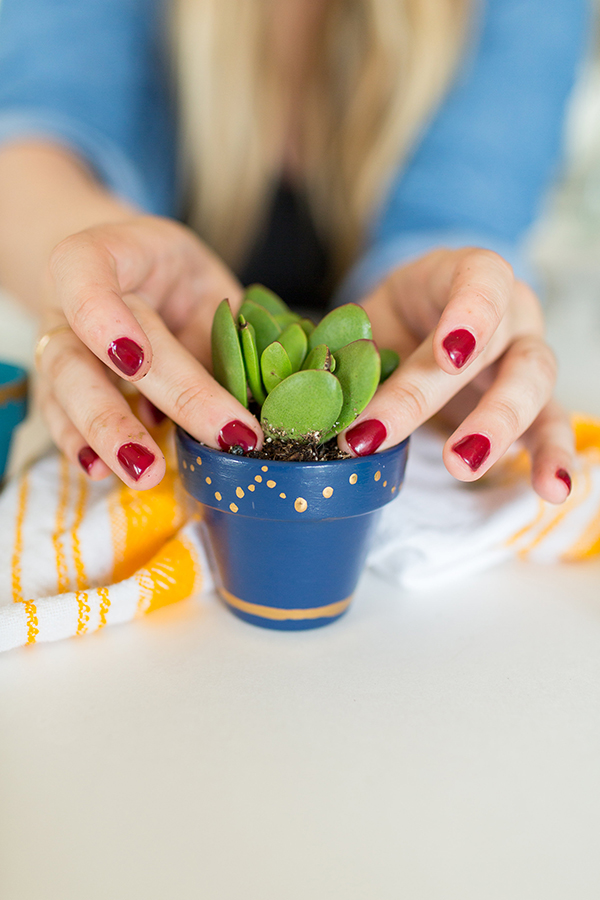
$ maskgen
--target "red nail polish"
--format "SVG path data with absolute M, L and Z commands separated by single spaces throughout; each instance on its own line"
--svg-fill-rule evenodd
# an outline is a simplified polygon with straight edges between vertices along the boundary
M 484 462 L 488 458 L 491 448 L 490 440 L 486 436 L 479 434 L 473 434 L 465 437 L 452 447 L 453 451 L 459 455 L 472 471 L 476 471 Z
M 154 424 L 158 426 L 160 424 L 167 418 L 166 414 L 149 401 L 147 401 L 150 415 L 154 422 Z
M 152 464 L 155 460 L 155 456 L 146 448 L 142 445 L 131 442 L 125 444 L 120 447 L 117 453 L 117 457 L 121 465 L 130 477 L 137 481 L 141 476 Z
M 78 452 L 78 459 L 82 468 L 89 474 L 94 463 L 99 458 L 97 453 L 89 446 L 85 446 Z
M 257 437 L 253 430 L 239 420 L 233 420 L 224 426 L 218 436 L 218 442 L 220 449 L 228 451 L 234 447 L 241 447 L 244 452 L 254 449 L 257 443 Z
M 463 367 L 471 356 L 475 349 L 476 345 L 475 339 L 471 333 L 465 329 L 459 329 L 449 333 L 443 342 L 443 346 L 454 366 L 459 369 Z
M 360 422 L 346 433 L 346 441 L 356 456 L 362 456 L 369 455 L 375 452 L 387 436 L 387 431 L 383 423 L 375 419 L 371 419 Z
M 563 468 L 561 468 L 556 471 L 556 477 L 564 482 L 568 489 L 568 494 L 570 494 L 572 489 L 572 481 L 570 476 L 568 472 Z
M 142 348 L 135 342 L 128 338 L 124 337 L 116 340 L 111 343 L 108 348 L 108 356 L 112 363 L 125 375 L 131 377 L 139 370 L 143 363 L 144 359 L 144 354 Z

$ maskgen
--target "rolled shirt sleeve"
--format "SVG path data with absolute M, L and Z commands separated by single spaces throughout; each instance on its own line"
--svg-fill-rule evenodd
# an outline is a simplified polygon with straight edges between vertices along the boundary
M 521 277 L 531 276 L 521 251 L 522 239 L 538 213 L 546 191 L 557 170 L 560 156 L 565 108 L 586 44 L 590 23 L 589 4 L 583 0 L 484 0 L 473 34 L 470 50 L 447 97 L 423 133 L 408 164 L 397 174 L 372 226 L 364 253 L 344 281 L 337 298 L 340 303 L 360 298 L 379 283 L 393 268 L 436 247 L 482 246 L 505 256 Z
M 25 137 L 49 138 L 76 151 L 111 190 L 149 213 L 174 215 L 178 201 L 175 160 L 175 116 L 169 84 L 162 2 L 153 0 L 2 0 L 0 7 L 0 143 Z

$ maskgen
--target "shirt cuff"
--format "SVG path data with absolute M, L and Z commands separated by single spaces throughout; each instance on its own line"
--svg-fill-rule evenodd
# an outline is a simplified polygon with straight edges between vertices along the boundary
M 497 253 L 511 264 L 517 278 L 524 280 L 535 287 L 536 278 L 533 271 L 525 259 L 520 248 L 509 242 L 477 232 L 441 230 L 443 231 L 409 232 L 398 235 L 391 239 L 374 245 L 353 266 L 335 294 L 333 304 L 335 306 L 350 302 L 358 302 L 363 299 L 394 269 L 437 248 L 458 249 L 462 247 L 477 247 L 491 250 Z
M 0 111 L 0 144 L 19 139 L 46 138 L 75 152 L 84 159 L 104 185 L 121 198 L 147 212 L 161 214 L 161 210 L 155 209 L 156 203 L 135 166 L 123 151 L 98 131 L 58 113 L 31 109 L 23 110 L 15 109 Z

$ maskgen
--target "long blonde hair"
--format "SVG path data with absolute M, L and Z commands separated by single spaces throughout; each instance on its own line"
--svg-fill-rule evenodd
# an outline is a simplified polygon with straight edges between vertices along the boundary
M 304 162 L 302 180 L 317 227 L 333 248 L 339 272 L 351 262 L 395 168 L 405 159 L 418 133 L 448 85 L 460 51 L 470 0 L 323 0 L 326 4 L 310 77 L 299 113 Z M 285 100 L 269 43 L 269 18 L 274 0 L 175 0 L 172 32 L 178 89 L 182 148 L 189 181 L 190 223 L 233 266 L 241 264 L 263 219 L 280 172 L 283 135 L 281 125 Z

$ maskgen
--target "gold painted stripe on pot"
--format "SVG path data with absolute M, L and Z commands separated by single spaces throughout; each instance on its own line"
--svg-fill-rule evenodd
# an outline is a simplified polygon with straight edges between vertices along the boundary
M 344 612 L 350 604 L 352 597 L 323 606 L 310 609 L 287 609 L 275 608 L 264 605 L 255 604 L 238 598 L 223 588 L 219 588 L 219 593 L 228 604 L 245 613 L 259 617 L 275 620 L 299 620 L 325 618 L 337 616 Z
M 27 382 L 25 378 L 17 383 L 0 387 L 0 406 L 11 401 L 20 401 L 26 398 L 27 394 Z

